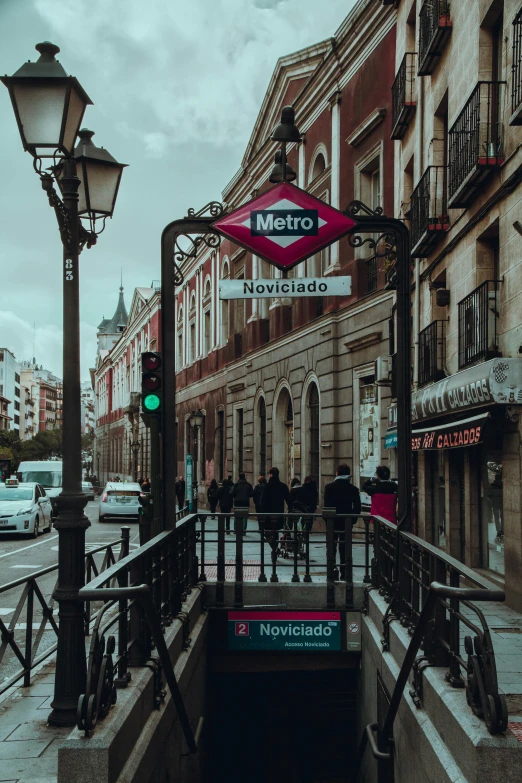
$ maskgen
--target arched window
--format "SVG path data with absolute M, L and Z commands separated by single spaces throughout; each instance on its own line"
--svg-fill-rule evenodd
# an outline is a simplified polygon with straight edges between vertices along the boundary
M 193 363 L 197 357 L 196 334 L 196 299 L 193 293 L 190 303 L 189 318 L 189 346 L 190 354 L 188 358 L 188 363 Z
M 184 363 L 183 348 L 183 308 L 179 307 L 178 311 L 177 332 L 177 349 L 176 364 L 178 371 L 182 368 Z
M 308 409 L 309 433 L 308 437 L 309 447 L 309 463 L 310 474 L 319 487 L 320 455 L 320 428 L 319 419 L 320 421 L 319 394 L 316 384 L 312 383 L 309 388 L 308 401 Z
M 324 154 L 320 151 L 316 156 L 313 163 L 310 179 L 311 182 L 318 178 L 326 169 L 326 162 Z
M 266 406 L 264 397 L 260 397 L 258 405 L 259 425 L 259 471 L 261 475 L 266 475 Z

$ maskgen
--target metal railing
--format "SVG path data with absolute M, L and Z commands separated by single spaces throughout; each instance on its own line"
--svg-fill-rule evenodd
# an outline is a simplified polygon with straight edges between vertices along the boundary
M 31 685 L 31 671 L 56 651 L 57 643 L 52 644 L 40 652 L 40 648 L 45 632 L 51 631 L 58 636 L 58 626 L 54 616 L 55 602 L 52 597 L 54 588 L 49 599 L 45 597 L 39 581 L 47 575 L 58 571 L 58 563 L 0 586 L 0 595 L 5 595 L 21 586 L 22 592 L 7 626 L 0 616 L 0 666 L 4 660 L 7 650 L 11 652 L 23 667 L 0 683 L 0 695 L 22 678 L 24 687 Z M 85 582 L 90 582 L 93 577 L 105 572 L 116 563 L 116 548 L 120 547 L 118 559 L 128 556 L 130 528 L 122 527 L 121 538 L 86 552 L 85 557 Z M 84 634 L 89 637 L 91 624 L 97 615 L 89 601 L 85 605 L 84 622 Z
M 437 381 L 445 376 L 444 366 L 445 362 L 445 321 L 438 320 L 432 322 L 429 326 L 419 332 L 419 375 L 418 380 L 419 386 L 423 386 L 429 383 Z
M 363 734 L 359 751 L 359 764 L 368 743 L 375 758 L 393 763 L 393 725 L 404 689 L 413 670 L 413 685 L 410 694 L 416 707 L 422 706 L 422 671 L 428 665 L 447 669 L 446 679 L 453 687 L 466 689 L 466 698 L 474 714 L 483 719 L 492 735 L 506 731 L 508 716 L 505 697 L 499 693 L 494 652 L 489 629 L 483 611 L 475 602 L 505 601 L 505 594 L 485 579 L 436 547 L 409 533 L 398 531 L 396 526 L 381 518 L 374 516 L 374 558 L 372 562 L 372 589 L 377 588 L 389 603 L 383 622 L 382 650 L 389 650 L 389 628 L 392 621 L 397 620 L 408 629 L 412 637 L 404 658 L 386 714 L 380 727 L 377 723 L 368 724 Z M 471 633 L 461 639 L 461 624 Z M 416 657 L 422 647 L 422 658 Z
M 465 181 L 479 168 L 483 169 L 502 164 L 504 157 L 503 145 L 504 139 L 504 131 L 501 119 L 501 96 L 504 82 L 497 81 L 491 82 L 481 81 L 476 86 L 449 132 L 449 189 L 450 203 Z
M 417 53 L 408 52 L 404 56 L 392 86 L 392 139 L 402 139 L 412 117 L 416 107 L 416 67 Z
M 450 6 L 449 0 L 425 0 L 419 14 L 419 60 L 418 75 L 428 75 L 433 72 L 437 58 L 441 56 L 447 39 L 451 33 Z
M 449 228 L 449 219 L 447 210 L 446 187 L 446 168 L 442 166 L 429 166 L 419 181 L 411 196 L 411 208 L 410 212 L 412 257 L 426 257 L 428 251 Z
M 458 303 L 458 360 L 459 370 L 476 362 L 485 360 L 498 355 L 498 332 L 499 300 L 498 281 L 485 281 L 467 296 Z
M 518 112 L 516 124 L 522 123 L 522 28 L 522 7 L 516 15 L 513 21 L 512 69 L 512 90 L 511 97 L 512 111 L 513 115 Z

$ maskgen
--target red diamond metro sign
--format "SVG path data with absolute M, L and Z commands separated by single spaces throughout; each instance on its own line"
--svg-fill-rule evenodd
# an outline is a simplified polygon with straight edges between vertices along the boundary
M 338 210 L 290 183 L 285 182 L 277 185 L 266 192 L 213 223 L 213 227 L 221 234 L 266 260 L 282 270 L 289 270 L 297 264 L 340 238 L 356 225 L 356 222 Z

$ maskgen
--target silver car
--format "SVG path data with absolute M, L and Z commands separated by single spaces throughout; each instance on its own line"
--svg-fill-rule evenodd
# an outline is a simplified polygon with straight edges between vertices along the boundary
M 99 522 L 103 522 L 112 517 L 126 517 L 138 519 L 140 506 L 139 501 L 139 497 L 141 493 L 141 489 L 139 483 L 127 482 L 123 483 L 115 482 L 108 482 L 101 496 L 99 511 Z

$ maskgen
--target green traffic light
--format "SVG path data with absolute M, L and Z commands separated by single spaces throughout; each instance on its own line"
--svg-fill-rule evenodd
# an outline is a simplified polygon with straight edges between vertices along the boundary
M 160 405 L 160 399 L 158 395 L 154 394 L 148 394 L 143 400 L 143 407 L 148 411 L 155 411 L 159 409 Z

